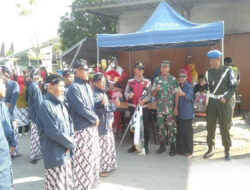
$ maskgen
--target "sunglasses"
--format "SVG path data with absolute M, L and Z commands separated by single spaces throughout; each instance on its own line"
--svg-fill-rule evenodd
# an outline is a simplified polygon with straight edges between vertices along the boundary
M 179 78 L 186 78 L 186 75 L 179 75 Z

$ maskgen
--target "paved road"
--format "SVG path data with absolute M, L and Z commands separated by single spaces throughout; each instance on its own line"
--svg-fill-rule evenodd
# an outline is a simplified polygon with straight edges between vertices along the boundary
M 94 190 L 239 190 L 250 190 L 250 184 L 249 175 L 250 167 L 250 151 L 238 156 L 234 156 L 231 162 L 224 161 L 222 158 L 217 158 L 209 160 L 204 160 L 200 155 L 192 158 L 188 158 L 178 155 L 174 157 L 170 157 L 166 152 L 160 155 L 154 154 L 158 146 L 150 144 L 150 154 L 145 157 L 134 154 L 128 154 L 126 151 L 128 145 L 124 145 L 118 152 L 118 169 L 112 172 L 109 177 L 102 179 L 102 184 Z M 29 148 L 29 136 L 23 136 L 21 139 L 21 144 L 20 149 L 23 157 L 13 160 L 13 166 L 15 190 L 39 190 L 43 189 L 44 178 L 43 173 L 43 162 L 39 161 L 37 165 L 30 164 L 28 160 Z

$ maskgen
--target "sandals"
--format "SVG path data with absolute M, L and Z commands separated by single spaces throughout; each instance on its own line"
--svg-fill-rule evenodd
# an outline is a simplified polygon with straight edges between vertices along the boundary
M 100 177 L 107 177 L 109 174 L 106 172 L 103 172 L 99 173 Z

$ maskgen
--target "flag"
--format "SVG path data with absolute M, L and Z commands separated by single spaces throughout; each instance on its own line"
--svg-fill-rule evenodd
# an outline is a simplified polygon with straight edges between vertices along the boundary
M 130 130 L 134 133 L 134 137 L 133 142 L 134 140 L 134 145 L 138 154 L 141 155 L 145 155 L 145 151 L 144 134 L 143 116 L 142 108 L 143 109 L 140 105 L 138 105 L 129 123 L 128 127 L 130 127 Z
M 139 105 L 138 104 L 133 115 L 129 123 L 128 127 L 130 127 L 130 129 L 134 134 L 134 139 L 133 139 L 136 150 L 139 155 L 145 155 L 145 144 L 144 131 L 143 114 L 143 107 Z M 150 92 L 151 94 L 151 88 L 145 88 L 140 98 L 140 100 L 141 100 L 147 97 Z

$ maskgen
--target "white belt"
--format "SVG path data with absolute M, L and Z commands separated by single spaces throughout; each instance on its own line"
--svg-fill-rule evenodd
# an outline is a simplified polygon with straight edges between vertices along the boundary
M 217 95 L 209 94 L 209 97 L 215 99 L 219 99 L 224 97 L 224 95 Z

